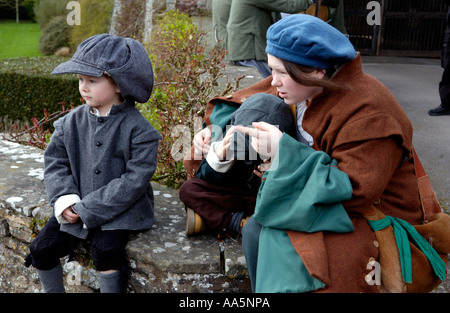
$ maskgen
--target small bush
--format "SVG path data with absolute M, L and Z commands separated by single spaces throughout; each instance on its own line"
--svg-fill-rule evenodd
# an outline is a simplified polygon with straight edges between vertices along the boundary
M 80 96 L 78 90 L 78 81 L 74 75 L 61 75 L 55 76 L 50 74 L 54 67 L 67 60 L 66 58 L 54 57 L 35 57 L 31 58 L 18 58 L 4 59 L 0 61 L 0 113 L 1 117 L 7 116 L 9 121 L 15 121 L 17 120 L 26 122 L 31 121 L 33 117 L 42 117 L 45 110 L 52 113 L 61 110 L 61 104 L 64 102 L 68 104 L 73 103 L 77 105 L 81 103 Z
M 42 28 L 42 34 L 39 40 L 39 50 L 45 55 L 51 55 L 55 53 L 59 48 L 69 46 L 70 35 L 72 28 L 67 23 L 65 15 L 61 15 L 53 18 Z
M 38 1 L 39 0 L 23 0 L 22 5 L 24 8 L 28 16 L 32 22 L 36 22 L 34 10 L 34 7 Z
M 35 3 L 34 8 L 34 12 L 36 21 L 40 26 L 42 28 L 49 23 L 51 19 L 57 16 L 63 15 L 67 16 L 68 11 L 66 8 L 67 3 L 71 0 L 40 0 Z
M 205 51 L 204 40 L 204 35 L 186 14 L 170 11 L 164 15 L 152 31 L 152 37 L 147 47 L 154 69 L 156 82 L 153 94 L 147 103 L 137 106 L 141 111 L 153 124 L 160 132 L 163 138 L 160 144 L 158 154 L 158 167 L 153 179 L 158 180 L 170 187 L 178 188 L 188 177 L 182 163 L 183 156 L 190 148 L 193 135 L 201 129 L 203 117 L 208 100 L 216 94 L 215 89 L 220 78 L 225 77 L 224 71 L 225 67 L 223 62 L 226 52 L 217 46 L 209 52 Z

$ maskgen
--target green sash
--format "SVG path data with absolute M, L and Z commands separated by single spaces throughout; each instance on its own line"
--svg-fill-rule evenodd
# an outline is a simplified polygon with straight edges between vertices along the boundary
M 424 253 L 435 273 L 441 281 L 444 281 L 446 277 L 446 263 L 440 258 L 438 254 L 431 246 L 417 231 L 412 225 L 402 219 L 390 216 L 387 216 L 380 220 L 367 220 L 373 231 L 381 230 L 389 226 L 393 226 L 396 241 L 399 252 L 403 281 L 407 283 L 412 283 L 412 274 L 411 255 L 409 243 L 409 239 Z

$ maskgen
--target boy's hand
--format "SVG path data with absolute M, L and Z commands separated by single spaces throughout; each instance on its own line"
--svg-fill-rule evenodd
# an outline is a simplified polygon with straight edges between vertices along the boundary
M 73 224 L 77 222 L 79 218 L 79 215 L 72 210 L 72 206 L 66 208 L 62 213 L 63 218 L 69 222 L 69 223 Z
M 232 126 L 228 131 L 223 139 L 219 142 L 218 143 L 215 149 L 215 152 L 218 157 L 220 161 L 224 161 L 226 159 L 227 155 L 227 151 L 229 148 L 233 139 L 234 129 Z
M 210 148 L 212 133 L 210 129 L 211 128 L 206 127 L 201 131 L 194 136 L 193 145 L 194 143 L 194 155 L 195 159 L 199 159 L 200 160 L 205 156 L 206 156 Z
M 272 158 L 270 159 L 263 160 L 263 163 L 258 166 L 257 169 L 254 170 L 254 175 L 255 173 L 258 177 L 263 178 L 264 173 L 269 170 L 272 162 Z

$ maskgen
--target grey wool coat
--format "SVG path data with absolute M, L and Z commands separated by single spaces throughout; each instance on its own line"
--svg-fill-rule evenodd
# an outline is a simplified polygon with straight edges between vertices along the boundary
M 50 204 L 53 206 L 60 196 L 73 194 L 78 195 L 81 200 L 75 204 L 74 209 L 81 217 L 76 224 L 61 224 L 60 230 L 81 238 L 86 238 L 90 229 L 99 227 L 103 230 L 114 230 L 118 229 L 139 230 L 150 229 L 154 219 L 154 200 L 152 187 L 150 181 L 156 168 L 158 147 L 161 136 L 131 103 L 125 103 L 113 106 L 108 117 L 98 117 L 90 112 L 90 107 L 86 104 L 78 107 L 54 123 L 55 129 L 44 155 L 45 164 L 44 179 Z

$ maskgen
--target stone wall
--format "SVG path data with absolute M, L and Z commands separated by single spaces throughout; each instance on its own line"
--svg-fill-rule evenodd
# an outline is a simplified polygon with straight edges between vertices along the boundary
M 240 244 L 230 239 L 219 241 L 211 233 L 193 237 L 186 237 L 184 233 L 185 225 L 185 211 L 177 191 L 153 182 L 155 196 L 155 223 L 152 229 L 133 236 L 127 247 L 127 256 L 130 273 L 128 292 L 144 293 L 151 292 L 250 292 L 250 287 L 246 267 Z M 27 268 L 23 265 L 31 241 L 52 213 L 47 203 L 43 178 L 43 151 L 0 139 L 0 292 L 9 293 L 32 293 L 41 292 L 41 286 L 34 267 Z M 97 274 L 89 258 L 88 245 L 78 245 L 76 251 L 76 261 L 68 262 L 67 257 L 61 261 L 64 268 L 67 292 L 99 292 Z

